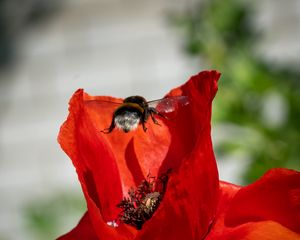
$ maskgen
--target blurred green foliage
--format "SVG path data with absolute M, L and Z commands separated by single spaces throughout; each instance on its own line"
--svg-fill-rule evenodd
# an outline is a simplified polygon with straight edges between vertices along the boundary
M 24 210 L 24 216 L 26 227 L 31 235 L 31 239 L 38 240 L 56 239 L 59 236 L 64 234 L 74 227 L 82 216 L 85 211 L 86 207 L 84 197 L 80 194 L 68 192 L 69 193 L 59 193 L 55 194 L 52 198 L 42 199 L 38 199 L 34 202 L 31 202 Z
M 228 129 L 226 138 L 215 146 L 217 156 L 221 157 L 242 149 L 247 155 L 251 162 L 243 177 L 244 183 L 249 183 L 256 179 L 269 169 L 275 167 L 286 167 L 300 170 L 300 88 L 300 72 L 285 66 L 275 66 L 259 57 L 256 49 L 261 36 L 252 25 L 254 20 L 253 3 L 239 0 L 203 0 L 183 14 L 174 16 L 173 20 L 184 30 L 185 48 L 189 54 L 200 57 L 202 67 L 218 69 L 222 74 L 218 95 L 214 102 L 214 109 L 213 120 L 215 126 L 222 125 Z

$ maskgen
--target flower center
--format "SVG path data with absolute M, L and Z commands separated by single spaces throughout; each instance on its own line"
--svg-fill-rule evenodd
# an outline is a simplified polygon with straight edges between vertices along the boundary
M 137 228 L 137 229 L 141 229 L 144 223 L 151 218 L 155 211 L 158 207 L 163 197 L 166 187 L 168 179 L 168 175 L 170 171 L 158 177 L 154 177 L 148 174 L 147 179 L 143 180 L 139 186 L 135 189 L 131 188 L 128 193 L 128 197 L 124 197 L 117 206 L 122 209 L 118 217 L 118 221 L 131 225 Z

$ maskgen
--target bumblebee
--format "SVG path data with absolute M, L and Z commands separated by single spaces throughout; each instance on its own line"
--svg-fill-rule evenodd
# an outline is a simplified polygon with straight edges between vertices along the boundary
M 114 111 L 111 123 L 109 127 L 100 132 L 107 133 L 107 134 L 112 132 L 116 128 L 120 129 L 127 133 L 137 128 L 140 123 L 146 133 L 147 128 L 146 123 L 150 116 L 154 124 L 160 125 L 155 116 L 157 115 L 163 118 L 168 119 L 163 113 L 173 112 L 180 105 L 184 106 L 188 104 L 188 96 L 182 96 L 168 97 L 161 99 L 147 102 L 145 98 L 141 96 L 131 96 L 124 99 L 123 103 Z

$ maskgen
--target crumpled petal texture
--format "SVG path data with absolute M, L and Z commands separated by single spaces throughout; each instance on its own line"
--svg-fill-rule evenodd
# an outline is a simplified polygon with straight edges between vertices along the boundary
M 110 97 L 96 97 L 90 96 L 80 89 L 75 93 L 70 101 L 69 114 L 68 118 L 61 128 L 58 139 L 61 146 L 71 159 L 76 169 L 87 203 L 88 211 L 76 228 L 59 239 L 64 240 L 78 239 L 75 234 L 88 228 L 95 234 L 91 236 L 101 239 L 200 239 L 207 234 L 209 227 L 213 220 L 217 208 L 219 187 L 218 174 L 212 146 L 210 133 L 211 109 L 212 102 L 217 90 L 217 84 L 220 74 L 215 71 L 205 71 L 194 76 L 185 84 L 171 91 L 167 96 L 188 96 L 190 102 L 187 106 L 178 108 L 176 112 L 169 115 L 172 121 L 158 119 L 162 126 L 158 126 L 148 120 L 146 134 L 141 127 L 134 131 L 126 134 L 115 129 L 110 135 L 99 132 L 109 126 L 115 106 L 108 101 L 119 102 L 122 100 Z M 108 227 L 107 222 L 116 219 L 119 211 L 116 205 L 127 193 L 129 188 L 138 186 L 149 173 L 154 176 L 158 176 L 170 169 L 172 170 L 165 195 L 159 207 L 149 221 L 144 224 L 142 230 L 138 231 L 132 227 L 122 224 L 116 228 Z
M 272 169 L 256 182 L 245 187 L 240 187 L 229 183 L 221 182 L 220 186 L 221 194 L 215 222 L 206 239 L 215 240 L 221 239 L 230 240 L 246 239 L 253 240 L 259 239 L 262 240 L 285 239 L 300 239 L 300 173 L 292 170 L 282 169 Z

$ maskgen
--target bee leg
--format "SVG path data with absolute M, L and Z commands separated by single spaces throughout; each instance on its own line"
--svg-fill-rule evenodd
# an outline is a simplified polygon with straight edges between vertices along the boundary
M 147 127 L 145 125 L 145 121 L 142 121 L 142 126 L 145 133 L 147 131 Z
M 169 120 L 169 118 L 165 116 L 158 111 L 154 108 L 150 108 L 149 110 L 150 114 L 151 117 L 153 122 L 158 125 L 160 125 L 154 116 L 154 114 L 158 115 L 159 116 L 168 120 Z
M 115 121 L 114 116 L 111 123 L 111 124 L 109 128 L 106 128 L 100 131 L 106 134 L 110 133 L 114 130 L 115 126 Z
M 149 116 L 149 113 L 146 108 L 145 111 L 142 113 L 140 122 L 142 125 L 144 132 L 148 131 L 147 130 L 146 124 L 148 116 Z
M 150 115 L 153 122 L 157 125 L 161 126 L 161 125 L 156 119 L 154 116 L 154 113 L 152 112 L 150 112 Z

